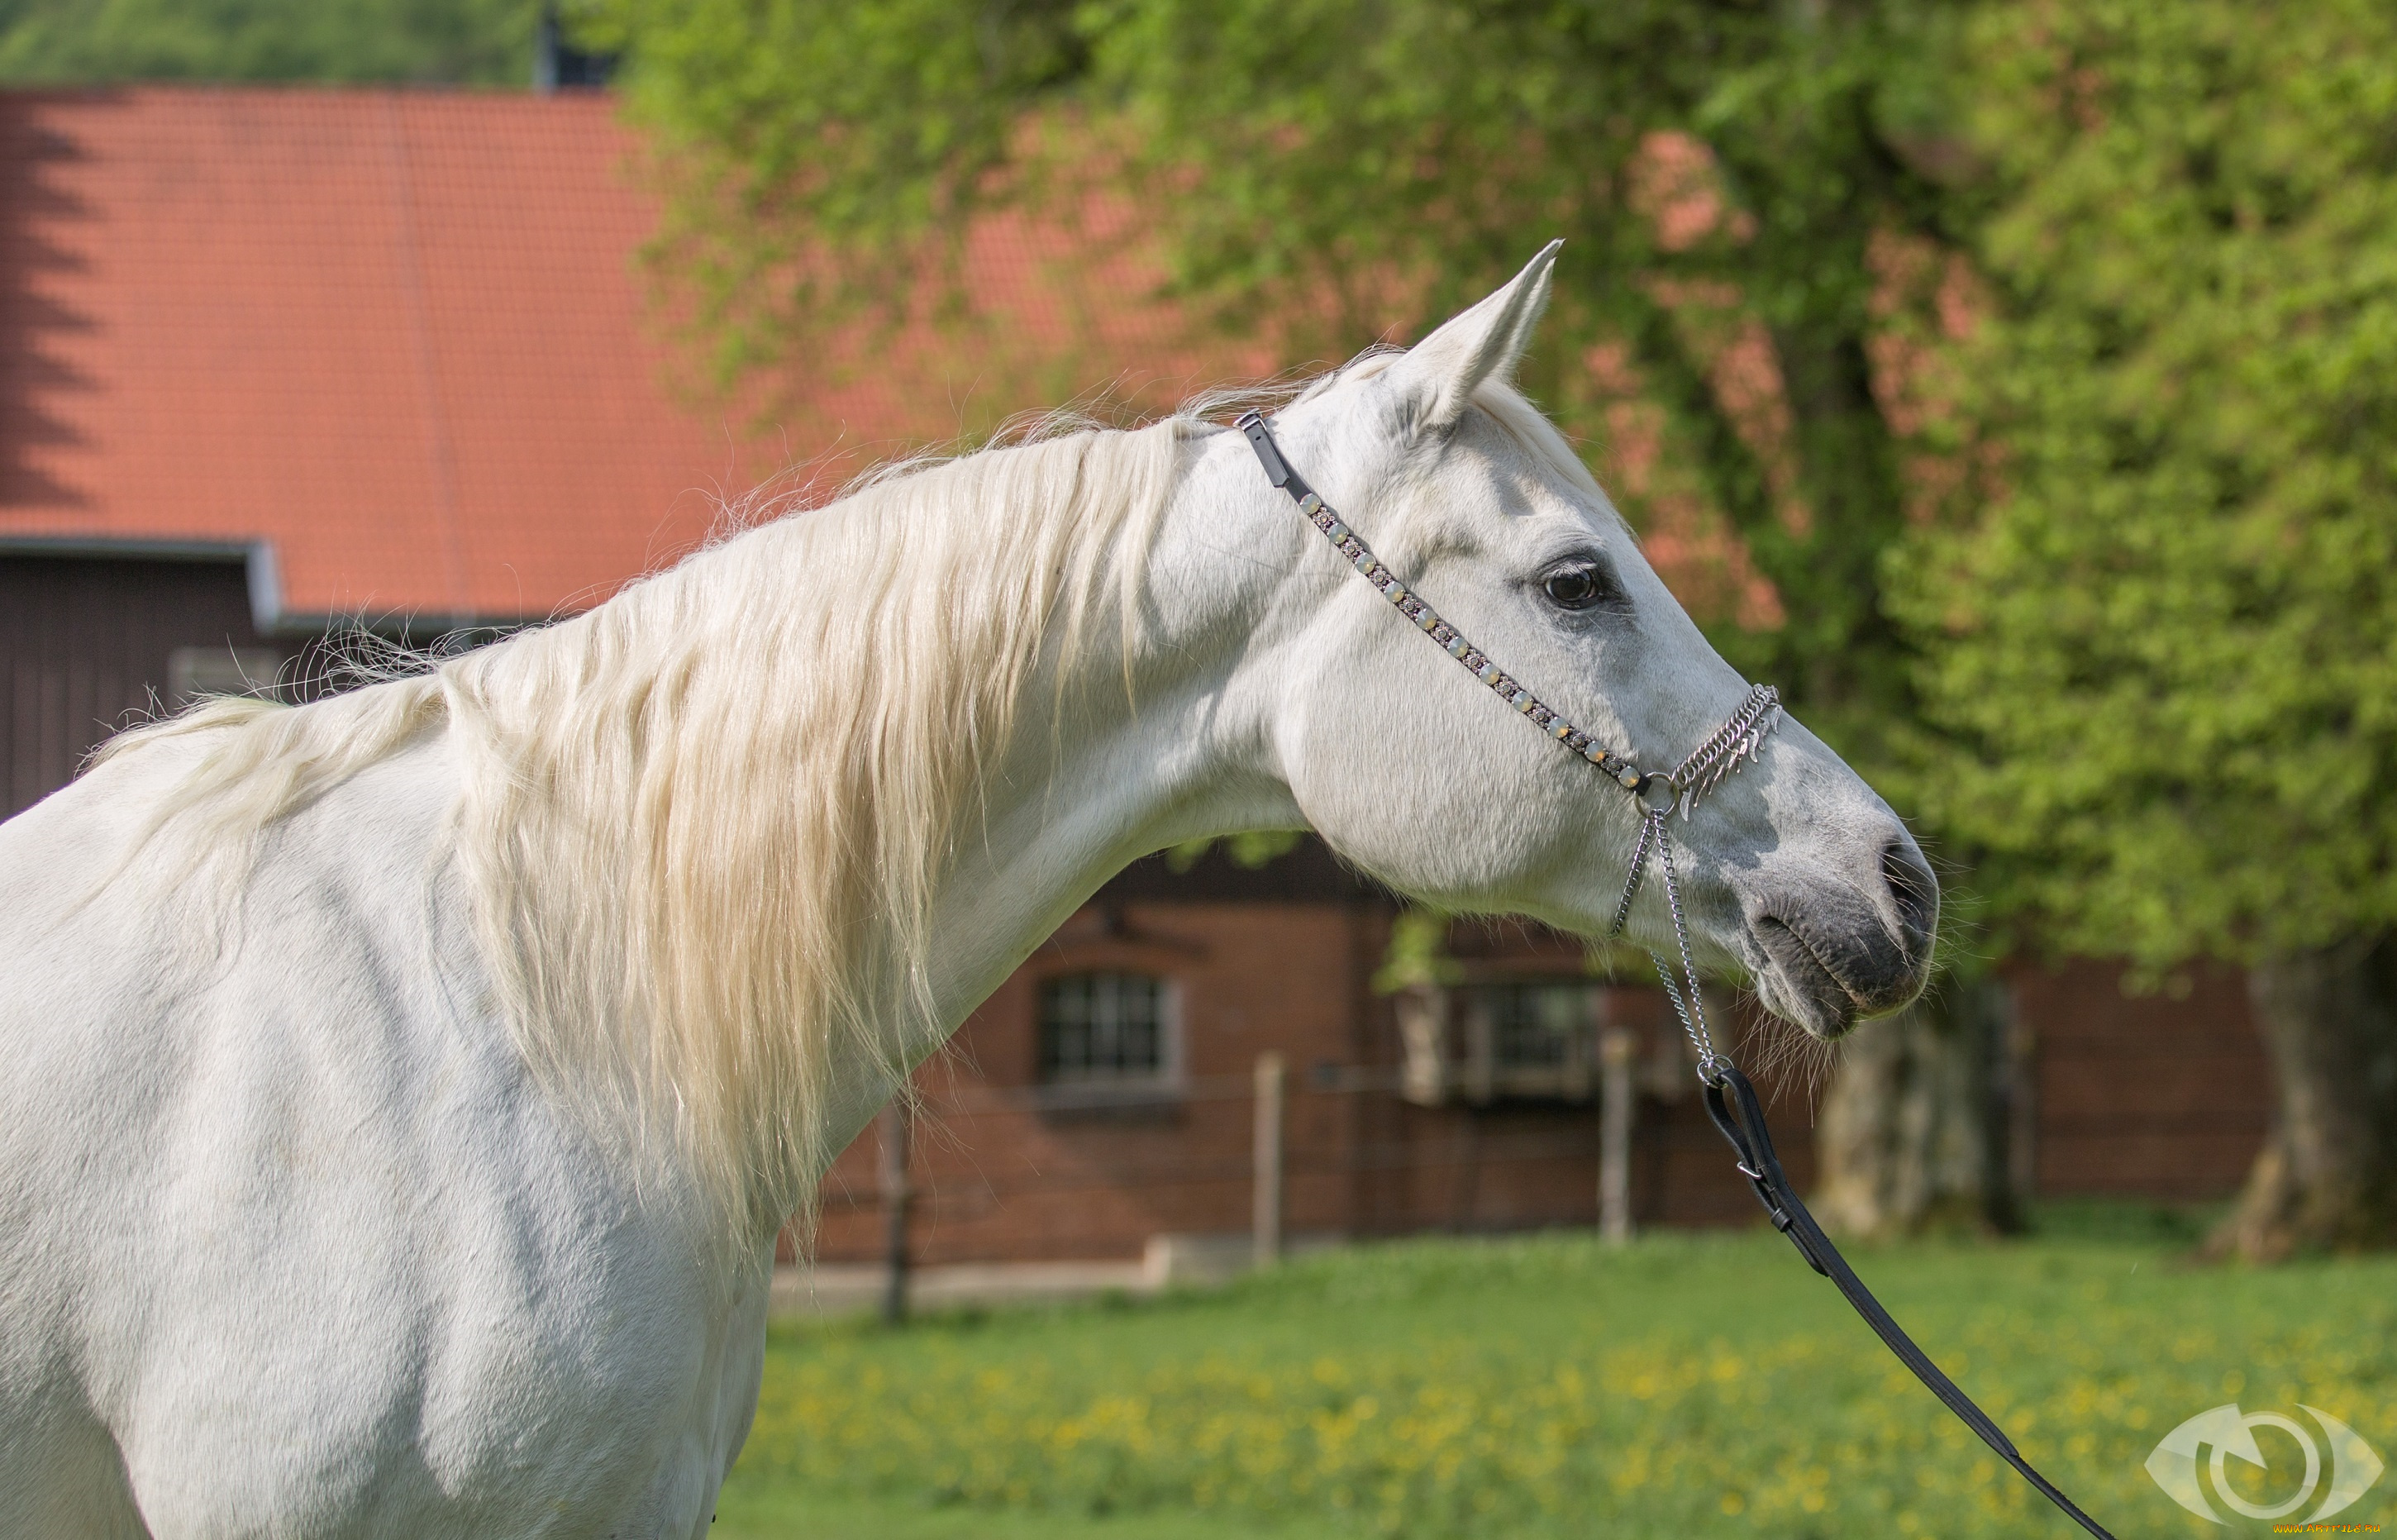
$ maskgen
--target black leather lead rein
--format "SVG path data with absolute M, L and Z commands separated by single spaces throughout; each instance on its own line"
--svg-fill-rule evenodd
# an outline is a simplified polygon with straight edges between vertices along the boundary
M 1709 1117 L 1739 1155 L 1739 1169 L 1779 1229 L 1818 1274 L 1828 1277 L 1893 1353 L 1962 1421 L 2042 1494 L 2097 1540 L 2111 1540 L 2110 1534 L 2023 1457 L 2001 1428 L 1919 1346 L 1874 1296 L 1826 1235 L 1791 1186 L 1776 1157 L 1758 1096 L 1742 1071 L 1718 1058 L 1715 1078 L 1703 1083 L 1703 1098 Z
M 1798 1197 L 1777 1159 L 1759 1099 L 1746 1076 L 1714 1046 L 1707 1025 L 1674 866 L 1667 817 L 1677 810 L 1684 821 L 1704 796 L 1756 755 L 1782 715 L 1771 687 L 1756 687 L 1738 711 L 1671 772 L 1642 772 L 1627 756 L 1603 746 L 1507 675 L 1398 579 L 1285 462 L 1262 414 L 1252 411 L 1237 421 L 1274 485 L 1286 491 L 1319 531 L 1389 603 L 1528 720 L 1624 787 L 1642 809 L 1643 826 L 1611 930 L 1621 932 L 1652 856 L 1660 864 L 1681 968 L 1679 981 L 1662 957 L 1651 957 L 1677 1016 L 1696 1051 L 1706 1111 L 1737 1154 L 1739 1167 L 1777 1228 L 1789 1239 L 1814 1271 L 1828 1278 L 1890 1349 L 1949 1410 L 2034 1487 L 2096 1540 L 2113 1540 L 2106 1531 L 2026 1461 L 2004 1433 L 1911 1339 L 1857 1277 Z

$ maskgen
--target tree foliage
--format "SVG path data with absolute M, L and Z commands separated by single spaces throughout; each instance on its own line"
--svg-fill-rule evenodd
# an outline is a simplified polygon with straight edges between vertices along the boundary
M 1091 0 L 1083 5 L 897 0 L 830 7 L 799 0 L 594 0 L 583 17 L 596 39 L 630 48 L 635 109 L 662 131 L 677 190 L 669 246 L 724 374 L 781 365 L 863 315 L 899 315 L 944 273 L 971 220 L 1003 204 L 1069 219 L 1097 185 L 1133 200 L 1177 297 L 1198 311 L 1277 339 L 1295 363 L 1387 331 L 1408 336 L 1510 273 L 1548 235 L 1570 237 L 1549 342 L 1526 382 L 1582 434 L 1603 440 L 1611 400 L 1591 382 L 1590 350 L 1613 349 L 1640 399 L 1663 410 L 1667 453 L 1709 516 L 1726 521 L 1777 596 L 1784 623 L 1722 633 L 1744 667 L 1784 682 L 1816 723 L 1859 749 L 1867 723 L 1906 714 L 1905 645 L 1880 605 L 1878 557 L 1901 529 L 1893 438 L 1871 385 L 1872 240 L 1890 230 L 1946 243 L 1953 196 L 1909 149 L 1937 138 L 1941 73 L 1962 6 L 1896 0 L 1789 7 L 1747 0 L 1622 0 L 1481 6 L 1445 1 Z M 1722 388 L 1726 338 L 1763 335 L 1787 387 L 1779 418 Z M 1673 167 L 1658 145 L 1704 146 Z
M 2066 945 L 2166 965 L 2201 953 L 2245 959 L 2319 945 L 2397 923 L 2397 11 L 2368 0 L 2261 7 L 2218 0 L 2157 7 L 2110 0 L 1992 11 L 1975 38 L 1978 141 L 2002 192 L 1980 249 L 2001 305 L 1970 353 L 1976 417 L 2003 447 L 2001 496 L 1961 529 L 1923 536 L 1892 560 L 1893 597 L 1927 643 L 1921 677 L 1929 714 L 1956 745 L 1925 786 L 1936 822 L 1982 844 L 2013 907 L 2035 911 Z
M 0 81 L 49 84 L 101 84 L 140 80 L 522 83 L 529 79 L 537 5 L 531 0 L 0 0 Z

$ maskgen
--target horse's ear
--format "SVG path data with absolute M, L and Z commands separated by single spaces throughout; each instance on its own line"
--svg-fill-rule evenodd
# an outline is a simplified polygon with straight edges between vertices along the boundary
M 1510 283 L 1451 319 L 1413 347 L 1384 376 L 1408 435 L 1446 433 L 1463 417 L 1477 388 L 1488 379 L 1508 380 L 1549 298 L 1553 264 L 1563 242 L 1550 241 Z

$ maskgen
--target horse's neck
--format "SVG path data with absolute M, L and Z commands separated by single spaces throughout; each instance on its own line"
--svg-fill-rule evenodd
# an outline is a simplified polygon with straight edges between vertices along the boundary
M 957 844 L 959 860 L 936 898 L 933 991 L 944 1025 L 952 1028 L 1108 878 L 1135 858 L 1185 839 L 1256 828 L 1297 826 L 1298 810 L 1268 761 L 1265 728 L 1279 667 L 1270 637 L 1299 545 L 1297 523 L 1259 518 L 1255 498 L 1237 496 L 1239 472 L 1254 472 L 1234 435 L 1192 448 L 1192 468 L 1170 504 L 1142 579 L 1143 636 L 1129 662 L 1114 644 L 1090 649 L 1065 681 L 1046 671 L 1030 683 L 1022 725 Z
M 1086 466 L 1026 463 L 959 481 L 1014 500 L 1006 508 L 929 495 L 905 507 L 912 529 L 869 507 L 810 516 L 881 522 L 765 529 L 582 620 L 473 665 L 460 690 L 500 719 L 516 715 L 545 760 L 495 760 L 476 850 L 529 850 L 553 907 L 494 944 L 547 928 L 550 967 L 525 975 L 556 998 L 533 1001 L 534 1047 L 560 1059 L 592 1057 L 582 1023 L 633 1022 L 621 1060 L 674 1118 L 698 1130 L 692 1148 L 718 1189 L 746 1181 L 808 1183 L 890 1094 L 894 1066 L 930 1051 L 1078 905 L 1128 861 L 1183 837 L 1292 824 L 1296 811 L 1266 757 L 1276 665 L 1259 637 L 1283 612 L 1299 527 L 1265 517 L 1236 435 L 1182 443 L 1157 524 L 1087 529 L 1068 520 Z M 1117 583 L 1060 575 L 1073 613 L 1004 610 L 1004 594 L 951 592 L 957 614 L 892 597 L 888 583 L 826 583 L 874 548 L 859 531 L 931 553 L 913 597 L 976 581 L 1032 585 L 1093 554 L 1080 540 L 1118 540 L 1112 560 L 1138 563 L 1136 635 L 1117 625 Z M 1002 716 L 1012 723 L 993 757 L 966 766 L 967 789 L 857 771 L 893 745 L 939 732 L 948 752 Z M 873 820 L 917 815 L 948 826 L 904 830 L 893 888 L 853 867 L 885 833 Z M 842 691 L 911 688 L 917 715 L 858 727 Z M 528 838 L 513 810 L 539 814 L 545 763 L 578 798 Z M 1073 502 L 1047 506 L 1047 522 L 1011 529 L 1027 497 L 1062 488 Z M 978 541 L 1017 541 L 991 571 L 973 560 Z M 629 868 L 663 884 L 627 896 L 607 886 Z M 907 650 L 962 644 L 995 654 L 941 660 Z M 838 882 L 803 888 L 825 859 L 850 862 Z M 631 970 L 592 967 L 629 946 L 642 954 Z M 1005 699 L 968 698 L 1006 673 Z M 846 806 L 860 815 L 852 827 L 821 816 Z M 755 1066 L 798 1065 L 770 1085 Z

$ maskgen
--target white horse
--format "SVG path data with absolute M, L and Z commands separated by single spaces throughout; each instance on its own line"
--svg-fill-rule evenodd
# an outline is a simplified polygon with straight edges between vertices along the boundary
M 700 1536 L 753 1414 L 775 1233 L 904 1074 L 1114 872 L 1142 854 L 1196 837 L 1304 826 L 1392 888 L 1454 909 L 1518 912 L 1587 932 L 1609 921 L 1639 825 L 1633 799 L 1522 723 L 1369 591 L 1267 482 L 1240 434 L 1182 416 L 1136 432 L 1082 432 L 915 470 L 719 543 L 584 615 L 315 705 L 217 704 L 122 739 L 78 782 L 0 829 L 0 1536 Z M 1279 414 L 1280 447 L 1399 573 L 1561 712 L 1658 765 L 1675 761 L 1742 702 L 1748 687 L 1701 639 L 1563 439 L 1506 382 L 1544 301 L 1553 251 L 1406 354 L 1375 355 L 1317 382 Z M 1913 997 L 1926 973 L 1935 886 L 1901 823 L 1835 756 L 1793 723 L 1676 835 L 1701 960 L 1744 971 L 1774 1011 L 1824 1038 Z M 1665 944 L 1668 923 L 1652 880 L 1631 930 Z

